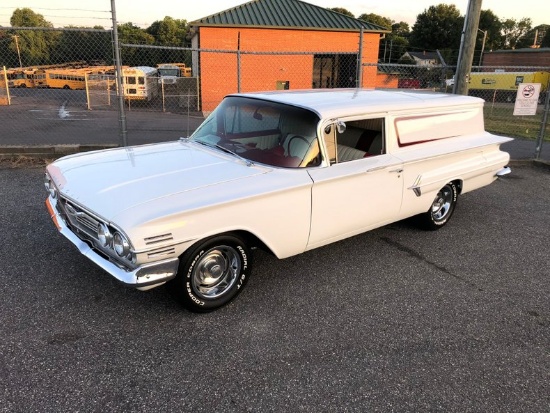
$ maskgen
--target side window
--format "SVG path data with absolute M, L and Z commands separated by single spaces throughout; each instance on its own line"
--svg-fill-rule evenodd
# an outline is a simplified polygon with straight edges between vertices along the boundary
M 346 122 L 346 130 L 342 133 L 336 132 L 336 157 L 338 162 L 345 162 L 380 155 L 385 153 L 385 145 L 384 118 L 372 118 Z

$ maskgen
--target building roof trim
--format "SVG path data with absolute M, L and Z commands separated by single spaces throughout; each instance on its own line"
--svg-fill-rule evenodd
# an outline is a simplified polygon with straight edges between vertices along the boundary
M 243 25 L 207 24 L 196 24 L 196 26 L 205 27 L 209 27 L 213 28 L 217 27 L 230 28 L 253 29 L 266 29 L 289 30 L 302 30 L 306 29 L 310 31 L 341 32 L 351 32 L 356 33 L 361 29 L 351 29 L 315 27 L 300 27 L 294 26 L 290 27 L 282 26 L 274 26 L 260 25 L 256 26 L 250 25 Z M 368 30 L 364 29 L 363 32 L 366 33 L 382 33 L 378 30 Z
M 189 23 L 194 26 L 223 27 L 238 27 L 300 29 L 334 31 L 360 31 L 380 33 L 388 33 L 392 31 L 381 26 L 347 16 L 337 12 L 299 0 L 253 0 L 240 5 L 200 19 Z
M 545 47 L 541 48 L 531 48 L 509 49 L 503 49 L 490 51 L 486 52 L 487 54 L 494 53 L 499 53 L 497 54 L 504 53 L 533 53 L 550 52 L 550 47 Z

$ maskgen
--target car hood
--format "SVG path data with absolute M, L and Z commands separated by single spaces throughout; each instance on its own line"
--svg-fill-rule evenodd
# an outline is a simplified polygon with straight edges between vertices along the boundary
M 122 216 L 124 212 L 144 204 L 165 199 L 170 203 L 170 197 L 210 186 L 214 192 L 217 185 L 238 180 L 242 180 L 268 172 L 269 168 L 256 165 L 248 165 L 237 157 L 195 144 L 180 141 L 174 142 L 108 150 L 68 156 L 59 160 L 48 166 L 48 172 L 62 193 L 106 220 L 111 220 L 116 216 Z

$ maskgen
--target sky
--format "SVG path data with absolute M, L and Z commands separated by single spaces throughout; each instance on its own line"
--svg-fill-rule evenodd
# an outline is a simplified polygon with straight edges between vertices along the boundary
M 71 0 L 3 0 L 0 4 L 0 26 L 10 26 L 9 20 L 15 8 L 28 7 L 42 15 L 56 27 L 61 27 L 69 25 L 84 26 L 100 25 L 106 28 L 111 27 L 111 0 L 96 0 L 84 3 Z M 245 0 L 162 0 L 153 2 L 140 0 L 116 0 L 117 19 L 119 23 L 131 22 L 144 29 L 157 20 L 161 20 L 166 16 L 193 21 L 245 3 Z M 412 26 L 416 20 L 416 16 L 431 6 L 442 3 L 455 5 L 463 15 L 468 7 L 468 0 L 393 0 L 389 1 L 371 0 L 307 0 L 308 3 L 323 7 L 343 7 L 358 16 L 364 13 L 374 13 L 398 22 L 403 21 Z M 519 2 L 508 0 L 483 0 L 482 10 L 490 9 L 500 18 L 512 18 L 518 20 L 525 17 L 532 19 L 533 27 L 541 24 L 550 24 L 550 2 L 546 0 L 523 0 Z

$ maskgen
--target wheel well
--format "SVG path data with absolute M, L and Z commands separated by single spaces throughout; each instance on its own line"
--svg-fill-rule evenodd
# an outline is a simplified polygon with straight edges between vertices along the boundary
M 454 183 L 457 188 L 458 192 L 458 194 L 461 194 L 462 192 L 463 185 L 463 181 L 459 179 L 455 180 L 453 180 L 452 183 Z
M 225 235 L 232 234 L 244 239 L 247 244 L 250 248 L 256 248 L 261 249 L 270 254 L 275 255 L 268 246 L 255 235 L 247 231 L 242 230 L 240 231 L 234 231 L 224 234 L 219 235 Z
M 242 239 L 246 243 L 249 248 L 256 248 L 261 249 L 270 254 L 275 256 L 272 250 L 262 241 L 258 237 L 251 233 L 247 231 L 241 230 L 236 230 L 227 232 L 215 234 L 198 240 L 192 245 L 202 242 L 209 239 L 221 236 L 230 235 L 236 236 Z M 190 246 L 186 251 L 190 248 Z

